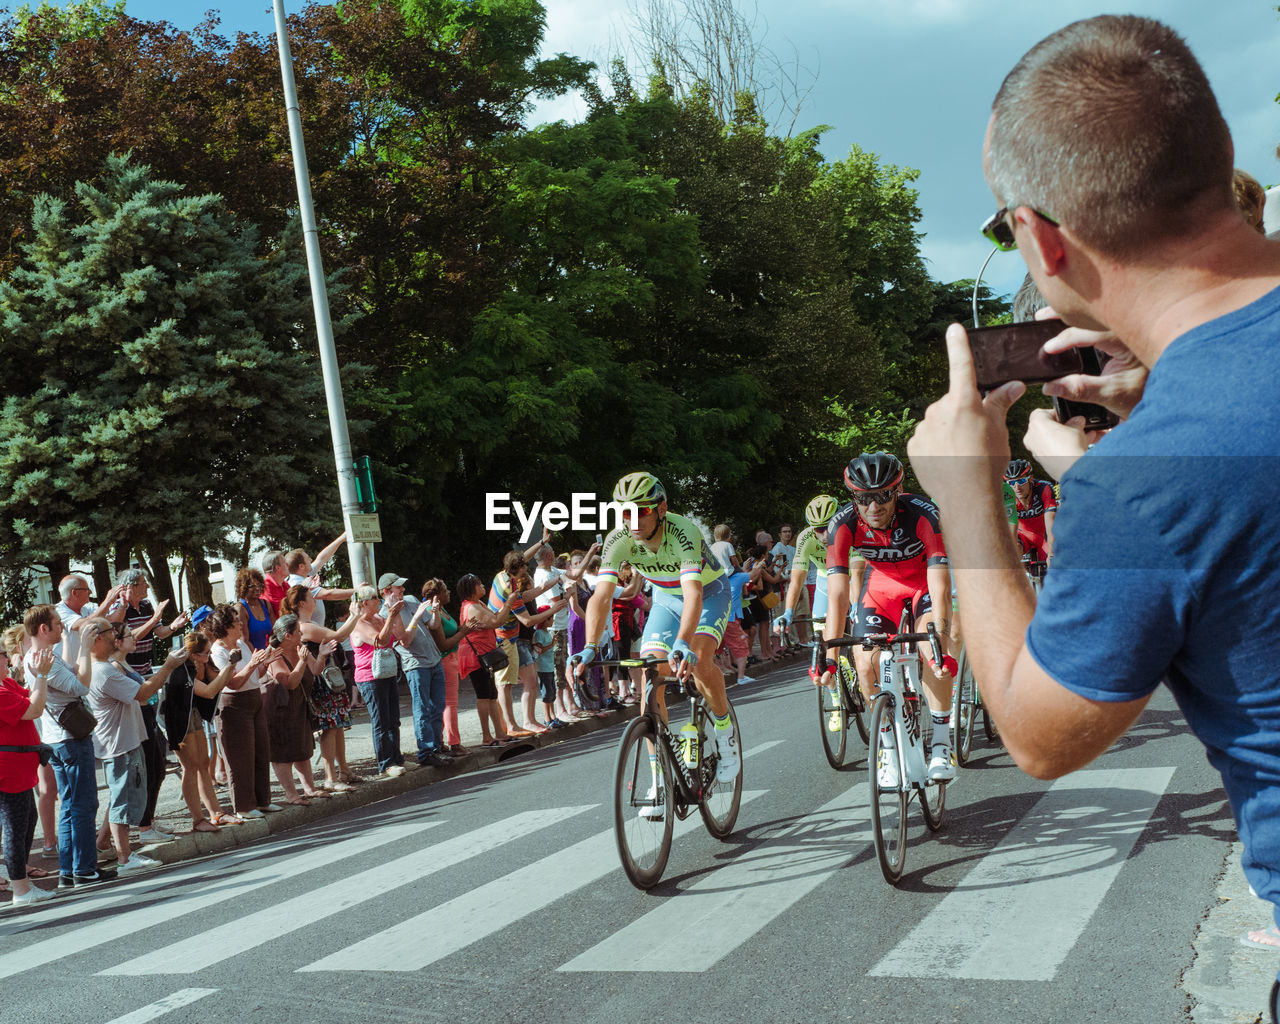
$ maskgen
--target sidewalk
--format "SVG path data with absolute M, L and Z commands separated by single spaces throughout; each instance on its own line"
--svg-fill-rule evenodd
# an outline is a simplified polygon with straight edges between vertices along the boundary
M 346 733 L 347 762 L 354 773 L 364 779 L 351 793 L 333 793 L 329 798 L 313 799 L 308 806 L 287 805 L 272 771 L 272 799 L 284 810 L 212 833 L 190 833 L 191 818 L 181 795 L 180 773 L 173 753 L 156 807 L 155 823 L 176 836 L 171 842 L 146 845 L 138 844 L 135 829 L 133 848 L 166 865 L 228 850 L 361 806 L 417 789 L 456 775 L 477 771 L 544 746 L 604 729 L 612 729 L 638 715 L 638 705 L 610 712 L 601 718 L 588 718 L 500 748 L 484 748 L 474 693 L 467 685 L 459 688 L 459 731 L 462 744 L 470 752 L 446 768 L 416 767 L 416 744 L 408 692 L 400 687 L 401 747 L 409 771 L 397 778 L 384 778 L 377 771 L 367 710 L 362 707 L 353 709 L 353 725 Z M 51 877 L 38 883 L 44 888 L 53 888 L 57 881 L 57 860 L 41 857 L 42 834 L 38 825 L 30 865 L 48 870 Z M 772 664 L 751 666 L 756 678 L 797 663 L 806 650 Z M 225 809 L 231 808 L 226 786 L 220 786 L 217 791 Z M 106 801 L 105 785 L 99 771 L 100 812 Z M 313 779 L 323 778 L 318 753 L 313 763 Z M 726 685 L 734 685 L 726 675 Z

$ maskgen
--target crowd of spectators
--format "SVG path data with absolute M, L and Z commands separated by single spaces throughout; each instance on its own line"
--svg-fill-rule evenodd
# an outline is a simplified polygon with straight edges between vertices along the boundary
M 598 582 L 599 543 L 557 555 L 546 534 L 528 549 L 509 551 L 488 583 L 478 574 L 463 575 L 453 591 L 441 578 L 426 579 L 417 597 L 406 593 L 410 580 L 392 571 L 348 589 L 323 586 L 318 575 L 346 538 L 341 535 L 312 560 L 305 551 L 271 551 L 234 575 L 235 601 L 168 615 L 168 601 L 152 602 L 144 572 L 126 568 L 97 604 L 86 576 L 72 573 L 59 583 L 59 603 L 37 605 L 5 632 L 0 695 L 0 819 L 8 881 L 0 880 L 17 904 L 48 899 L 54 892 L 31 883 L 57 874 L 57 889 L 83 887 L 156 867 L 160 862 L 135 849 L 174 838 L 153 819 L 171 751 L 176 757 L 191 832 L 208 833 L 345 792 L 368 780 L 347 764 L 345 735 L 358 705 L 368 713 L 378 774 L 391 779 L 423 765 L 444 767 L 463 755 L 458 710 L 460 684 L 473 688 L 484 746 L 499 747 L 639 702 L 643 683 L 640 668 L 595 668 L 579 681 L 566 671 L 567 660 L 585 646 L 585 609 Z M 730 572 L 735 608 L 717 662 L 740 683 L 750 683 L 749 664 L 778 660 L 795 644 L 773 637 L 769 622 L 789 580 L 791 527 L 783 523 L 776 543 L 764 529 L 741 551 L 727 525 L 716 526 L 714 551 Z M 625 565 L 599 645 L 607 661 L 636 656 L 652 599 L 645 579 Z M 401 686 L 408 692 L 416 748 L 407 759 L 400 743 Z M 99 767 L 107 794 L 99 797 Z

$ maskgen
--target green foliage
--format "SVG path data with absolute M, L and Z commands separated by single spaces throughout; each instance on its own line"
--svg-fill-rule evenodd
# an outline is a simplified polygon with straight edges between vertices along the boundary
M 0 287 L 0 361 L 8 378 L 0 425 L 0 525 L 4 541 L 32 560 L 63 554 L 87 558 L 115 544 L 126 550 L 220 551 L 230 531 L 255 514 L 268 534 L 294 536 L 299 526 L 337 526 L 332 503 L 318 500 L 315 482 L 325 471 L 323 401 L 312 345 L 297 330 L 309 314 L 305 273 L 295 259 L 272 245 L 259 250 L 255 229 L 236 223 L 217 196 L 188 194 L 178 184 L 154 179 L 149 168 L 122 156 L 111 158 L 98 181 L 77 184 L 75 206 L 48 196 L 38 200 L 22 262 Z

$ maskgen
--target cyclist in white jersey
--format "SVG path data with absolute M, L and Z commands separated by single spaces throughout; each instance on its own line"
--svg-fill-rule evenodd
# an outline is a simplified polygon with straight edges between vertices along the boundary
M 740 758 L 723 677 L 713 660 L 728 620 L 731 595 L 724 571 L 694 522 L 668 511 L 665 490 L 654 475 L 639 471 L 623 477 L 613 491 L 613 501 L 635 503 L 638 515 L 633 526 L 620 526 L 605 538 L 597 587 L 586 608 L 586 637 L 599 636 L 610 614 L 620 566 L 624 562 L 653 583 L 654 603 L 644 626 L 640 657 L 664 657 L 676 678 L 692 676 L 713 717 L 718 760 L 716 777 L 720 783 L 731 783 L 739 772 Z M 597 654 L 596 644 L 589 644 L 572 659 L 580 676 Z M 658 713 L 666 720 L 664 688 L 654 689 Z

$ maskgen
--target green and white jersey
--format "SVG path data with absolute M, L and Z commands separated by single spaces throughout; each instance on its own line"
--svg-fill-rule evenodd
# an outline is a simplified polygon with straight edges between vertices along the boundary
M 818 531 L 826 529 L 807 526 L 797 538 L 795 560 L 792 568 L 804 567 L 807 572 L 811 566 L 821 577 L 826 575 L 827 544 Z M 854 548 L 850 548 L 850 564 L 863 560 Z
M 655 553 L 635 540 L 625 526 L 616 528 L 606 537 L 601 555 L 600 579 L 616 583 L 620 566 L 625 561 L 662 591 L 679 594 L 682 580 L 696 577 L 704 586 L 722 577 L 724 571 L 696 525 L 685 517 L 668 512 L 665 521 L 662 543 Z

